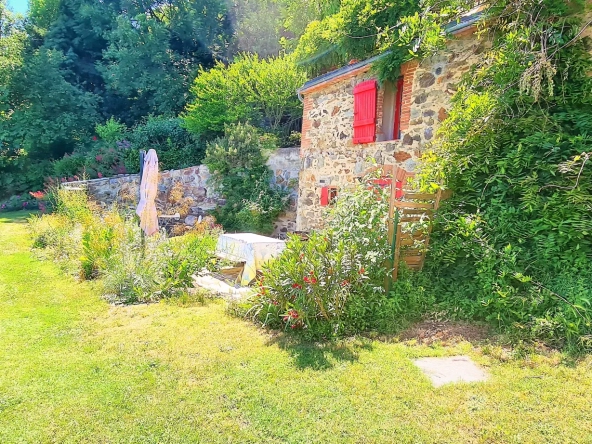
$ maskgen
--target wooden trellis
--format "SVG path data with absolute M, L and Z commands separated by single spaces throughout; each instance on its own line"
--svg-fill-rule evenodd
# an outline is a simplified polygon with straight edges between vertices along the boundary
M 384 187 L 390 187 L 389 200 L 388 239 L 391 246 L 391 257 L 387 266 L 392 272 L 392 280 L 388 278 L 384 285 L 389 289 L 391 282 L 397 280 L 401 262 L 405 263 L 408 268 L 415 270 L 421 270 L 423 266 L 431 232 L 433 217 L 441 202 L 446 196 L 440 189 L 435 193 L 421 193 L 408 188 L 408 179 L 415 175 L 395 165 L 384 165 L 367 170 L 365 176 L 380 170 L 380 178 L 371 179 L 372 184 Z

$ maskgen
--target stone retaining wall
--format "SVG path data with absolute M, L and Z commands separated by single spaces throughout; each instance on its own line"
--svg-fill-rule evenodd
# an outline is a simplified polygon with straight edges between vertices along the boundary
M 159 174 L 158 192 L 156 202 L 161 214 L 171 214 L 167 209 L 171 207 L 170 200 L 170 193 L 175 183 L 181 184 L 183 194 L 182 198 L 190 203 L 189 212 L 185 219 L 187 224 L 194 224 L 198 217 L 207 211 L 225 203 L 208 182 L 210 177 L 209 169 L 204 165 L 200 165 L 183 169 L 164 171 Z M 278 220 L 275 224 L 274 236 L 295 229 L 298 180 L 300 165 L 299 148 L 283 148 L 275 151 L 269 158 L 267 163 L 273 174 L 272 183 L 287 187 L 291 190 L 292 195 L 290 208 Z M 115 203 L 125 206 L 134 206 L 138 200 L 140 179 L 139 174 L 130 174 L 105 178 L 64 183 L 63 187 L 74 188 L 85 188 L 92 199 L 101 205 L 108 206 Z

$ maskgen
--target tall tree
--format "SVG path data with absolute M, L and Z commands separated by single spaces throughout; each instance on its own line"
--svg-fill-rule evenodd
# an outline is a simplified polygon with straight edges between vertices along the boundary
M 189 98 L 188 90 L 199 66 L 211 67 L 215 59 L 228 59 L 231 31 L 225 4 L 216 0 L 200 0 L 192 1 L 182 0 L 160 1 L 122 0 L 116 28 L 108 34 L 109 45 L 100 68 L 111 95 L 125 101 L 126 109 L 116 115 L 129 124 L 150 113 L 175 115 L 183 109 Z

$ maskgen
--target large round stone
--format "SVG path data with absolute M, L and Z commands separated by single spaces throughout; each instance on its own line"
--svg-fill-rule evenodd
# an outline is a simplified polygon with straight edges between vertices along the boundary
M 425 73 L 423 74 L 422 74 L 419 80 L 420 87 L 424 88 L 432 86 L 435 82 L 435 76 L 431 73 Z
M 188 226 L 194 226 L 196 223 L 198 218 L 196 216 L 190 215 L 185 218 L 184 223 Z

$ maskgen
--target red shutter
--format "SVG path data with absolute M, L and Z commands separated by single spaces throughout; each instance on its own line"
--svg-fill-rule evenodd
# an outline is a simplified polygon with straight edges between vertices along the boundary
M 321 197 L 320 202 L 321 206 L 327 206 L 329 203 L 329 191 L 328 187 L 324 187 L 322 188 L 321 189 Z
M 376 113 L 377 85 L 376 80 L 368 80 L 357 85 L 354 89 L 354 133 L 353 144 L 371 143 L 375 141 L 376 127 Z

